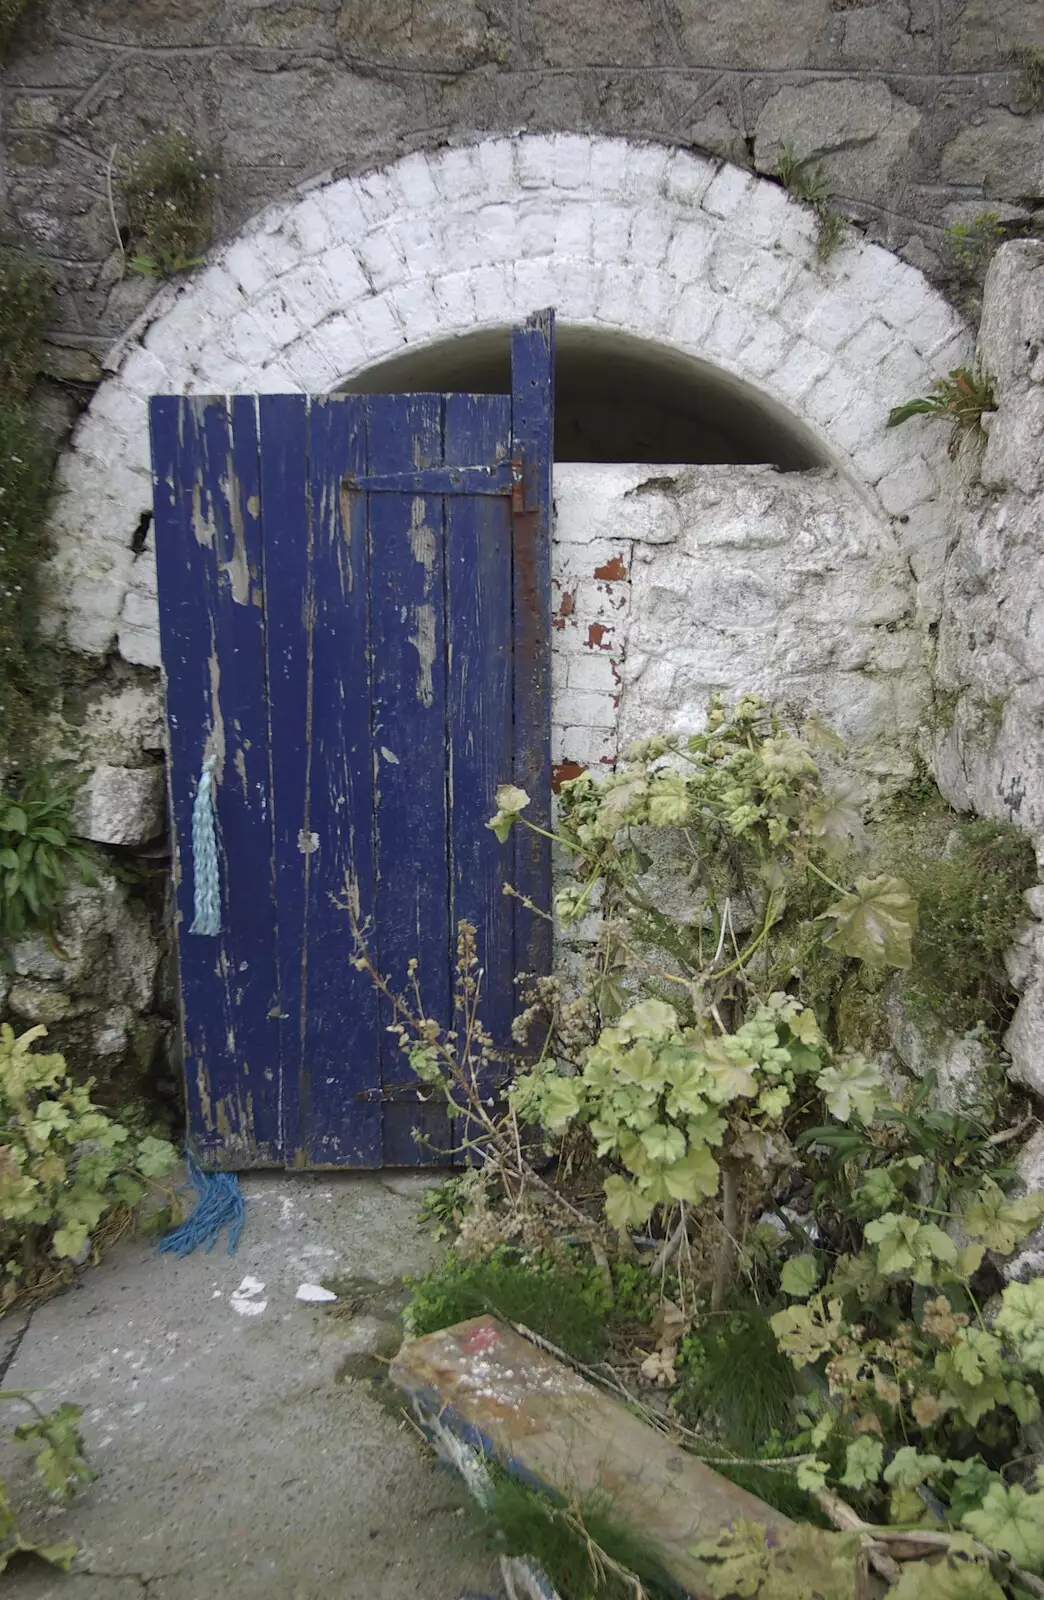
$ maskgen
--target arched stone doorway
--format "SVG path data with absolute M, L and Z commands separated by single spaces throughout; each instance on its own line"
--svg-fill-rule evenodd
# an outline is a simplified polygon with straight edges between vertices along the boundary
M 826 266 L 814 254 L 814 219 L 775 185 L 726 164 L 665 147 L 574 135 L 520 136 L 432 154 L 416 153 L 380 171 L 318 187 L 264 212 L 196 278 L 164 288 L 110 357 L 112 376 L 100 389 L 60 470 L 55 563 L 65 601 L 54 621 L 73 650 L 101 656 L 114 646 L 128 662 L 157 665 L 154 562 L 135 536 L 151 502 L 145 405 L 152 392 L 328 391 L 411 351 L 521 321 L 536 305 L 555 305 L 564 338 L 617 337 L 712 370 L 720 391 L 743 384 L 760 414 L 789 420 L 785 428 L 838 468 L 885 524 L 893 520 L 918 584 L 919 615 L 929 621 L 938 614 L 945 532 L 936 497 L 946 444 L 919 422 L 891 435 L 884 430 L 888 409 L 967 356 L 970 342 L 955 312 L 918 272 L 879 247 L 851 239 Z M 644 355 L 646 373 L 661 358 Z

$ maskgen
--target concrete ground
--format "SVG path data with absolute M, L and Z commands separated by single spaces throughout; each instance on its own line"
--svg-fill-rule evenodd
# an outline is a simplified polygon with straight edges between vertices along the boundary
M 493 1560 L 475 1535 L 460 1482 L 429 1454 L 382 1389 L 365 1375 L 378 1367 L 368 1352 L 396 1345 L 393 1316 L 401 1300 L 400 1277 L 425 1271 L 437 1249 L 415 1222 L 423 1175 L 322 1176 L 246 1176 L 247 1222 L 235 1257 L 227 1256 L 223 1234 L 214 1252 L 176 1260 L 139 1241 L 118 1247 L 71 1292 L 34 1311 L 22 1333 L 2 1387 L 39 1389 L 45 1404 L 81 1403 L 88 1454 L 100 1477 L 66 1512 L 49 1507 L 36 1490 L 24 1456 L 3 1427 L 0 1461 L 27 1529 L 51 1540 L 76 1539 L 82 1550 L 69 1576 L 29 1560 L 12 1565 L 0 1586 L 24 1600 L 258 1600 L 454 1600 L 468 1592 L 501 1594 Z M 298 1285 L 333 1276 L 343 1279 L 337 1313 L 295 1300 Z M 0 1323 L 0 1348 L 17 1340 L 20 1327 L 11 1317 Z

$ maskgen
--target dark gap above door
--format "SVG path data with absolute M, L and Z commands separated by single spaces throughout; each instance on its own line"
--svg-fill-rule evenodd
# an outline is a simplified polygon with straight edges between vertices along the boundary
M 678 463 L 770 463 L 785 471 L 800 471 L 830 464 L 822 446 L 796 419 L 762 393 L 711 364 L 621 333 L 559 325 L 557 332 L 555 461 Z M 348 393 L 389 393 L 419 390 L 500 393 L 510 391 L 510 329 L 485 330 L 407 351 L 371 368 L 344 386 Z

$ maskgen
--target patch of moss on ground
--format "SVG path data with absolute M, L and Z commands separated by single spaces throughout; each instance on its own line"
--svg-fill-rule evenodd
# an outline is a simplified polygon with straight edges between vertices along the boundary
M 521 1324 L 583 1363 L 594 1363 L 604 1356 L 608 1340 L 609 1294 L 597 1267 L 566 1264 L 548 1253 L 525 1261 L 501 1246 L 479 1261 L 462 1261 L 451 1253 L 436 1270 L 416 1282 L 403 1318 L 408 1337 L 417 1337 L 488 1313 L 506 1322 Z

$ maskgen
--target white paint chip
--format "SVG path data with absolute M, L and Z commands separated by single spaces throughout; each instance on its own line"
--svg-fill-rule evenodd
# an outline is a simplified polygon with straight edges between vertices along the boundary
M 230 1304 L 241 1316 L 260 1316 L 267 1308 L 267 1299 L 257 1298 L 263 1294 L 265 1286 L 263 1282 L 247 1275 L 230 1297 Z
M 337 1300 L 337 1295 L 333 1292 L 315 1284 L 303 1283 L 297 1289 L 295 1298 L 299 1301 L 310 1303 L 329 1303 Z

